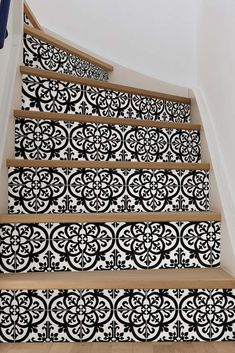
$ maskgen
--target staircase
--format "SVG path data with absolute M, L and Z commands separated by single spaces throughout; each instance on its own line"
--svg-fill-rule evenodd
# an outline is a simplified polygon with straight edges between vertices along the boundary
M 190 123 L 190 99 L 109 83 L 108 78 L 113 67 L 74 48 L 45 33 L 26 4 L 25 6 L 24 65 L 20 69 L 22 76 L 22 110 L 15 110 L 15 159 L 6 161 L 9 172 L 9 214 L 0 216 L 1 257 L 0 262 L 1 279 L 0 284 L 0 343 L 23 343 L 98 342 L 95 350 L 102 346 L 102 352 L 121 351 L 138 352 L 134 342 L 155 343 L 159 353 L 171 348 L 175 351 L 188 341 L 233 341 L 235 337 L 235 279 L 220 267 L 220 214 L 210 211 L 209 202 L 209 164 L 201 162 L 200 141 L 200 125 Z M 235 347 L 229 342 L 229 353 Z M 195 343 L 198 352 L 203 347 Z M 112 342 L 117 348 L 108 348 Z M 188 353 L 194 345 L 188 345 Z

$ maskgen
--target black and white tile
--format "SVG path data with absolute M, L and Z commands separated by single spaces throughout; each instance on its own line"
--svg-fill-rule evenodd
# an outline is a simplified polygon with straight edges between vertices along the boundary
M 56 168 L 10 167 L 9 172 L 9 213 L 66 213 L 101 212 L 134 212 L 185 211 L 204 211 L 209 209 L 209 172 L 204 170 L 154 170 L 138 169 L 134 170 L 108 169 L 70 169 Z
M 97 80 L 106 81 L 108 80 L 108 72 L 103 69 L 80 58 L 41 40 L 37 38 L 33 37 L 28 34 L 24 34 L 24 49 L 23 61 L 26 66 L 28 66 L 45 70 L 53 71 L 76 76 L 84 77 Z
M 182 222 L 156 223 L 138 222 L 136 223 L 96 223 L 74 224 L 6 224 L 0 226 L 0 271 L 5 273 L 24 272 L 42 272 L 75 271 L 143 269 L 178 268 L 195 268 L 218 267 L 220 263 L 220 222 Z
M 32 25 L 29 19 L 25 13 L 24 14 L 24 24 L 32 26 L 30 25 Z
M 200 162 L 200 132 L 195 130 L 181 130 L 165 128 L 153 128 L 100 124 L 63 121 L 28 119 L 17 118 L 15 128 L 15 150 L 16 158 L 29 159 L 67 159 L 99 161 L 130 161 L 153 162 L 180 162 L 193 163 Z
M 90 342 L 99 341 L 103 342 L 132 341 L 140 342 L 155 341 L 208 341 L 235 340 L 235 289 L 193 289 L 167 290 L 163 289 L 131 290 L 104 290 L 54 290 L 36 291 L 0 291 L 0 317 L 1 321 L 0 334 L 0 342 Z
M 48 79 L 35 76 L 22 75 L 22 109 L 61 113 L 86 114 L 98 116 L 123 117 L 148 120 L 161 120 L 179 122 L 190 122 L 190 106 L 188 104 L 141 96 L 129 93 L 113 91 L 107 89 L 87 86 L 73 83 Z

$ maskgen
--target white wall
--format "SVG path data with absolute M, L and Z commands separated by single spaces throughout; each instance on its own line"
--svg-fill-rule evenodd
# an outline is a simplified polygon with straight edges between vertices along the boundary
M 235 136 L 235 112 L 234 108 L 235 98 L 235 0 L 202 0 L 200 5 L 198 19 L 197 56 L 196 95 L 203 114 L 203 122 L 210 151 L 214 169 L 224 211 L 224 223 L 229 233 L 229 237 L 222 237 L 222 260 L 223 264 L 227 269 L 235 274 L 234 259 L 231 255 L 231 245 L 235 255 Z
M 146 0 L 142 1 L 132 0 L 119 1 L 115 0 L 39 0 L 28 0 L 29 4 L 37 16 L 40 23 L 47 28 L 80 45 L 114 62 L 143 74 L 178 85 L 191 87 L 194 79 L 194 39 L 198 0 Z
M 5 43 L 4 48 L 0 50 L 0 108 L 1 106 L 0 115 L 0 196 L 0 213 L 6 213 L 7 211 L 8 175 L 7 177 L 6 159 L 14 157 L 14 131 L 13 108 L 16 109 L 20 107 L 20 85 L 21 85 L 19 69 L 18 68 L 20 64 L 20 58 L 22 61 L 22 55 L 21 51 L 22 47 L 23 25 L 23 0 L 11 1 L 11 4 L 8 23 L 8 29 L 9 35 Z

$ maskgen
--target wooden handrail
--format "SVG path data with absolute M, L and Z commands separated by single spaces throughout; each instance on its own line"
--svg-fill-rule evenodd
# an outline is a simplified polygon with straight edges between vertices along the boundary
M 43 31 L 43 29 L 39 23 L 37 19 L 32 11 L 29 6 L 25 1 L 24 3 L 24 12 L 25 14 L 28 18 L 33 27 L 34 27 L 40 31 Z

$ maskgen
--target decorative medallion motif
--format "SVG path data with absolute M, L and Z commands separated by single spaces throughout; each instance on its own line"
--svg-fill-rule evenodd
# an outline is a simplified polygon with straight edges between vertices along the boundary
M 9 213 L 62 213 L 67 212 L 71 213 L 88 212 L 146 212 L 173 211 L 201 211 L 208 210 L 209 205 L 208 194 L 209 179 L 207 171 L 171 170 L 144 170 L 94 169 L 66 169 L 58 168 L 54 169 L 46 168 L 12 168 L 9 168 Z
M 15 141 L 16 151 L 16 157 L 26 159 L 57 159 L 103 161 L 130 161 L 153 162 L 186 162 L 195 163 L 200 161 L 200 136 L 199 131 L 181 130 L 172 129 L 124 126 L 101 124 L 60 121 L 28 119 L 16 119 Z M 184 134 L 184 147 L 182 150 L 175 146 L 175 141 L 180 138 Z
M 46 224 L 8 224 L 0 226 L 0 248 L 1 252 L 0 265 L 0 271 L 5 273 L 14 272 L 41 272 L 103 270 L 150 269 L 171 268 L 195 268 L 216 267 L 220 265 L 220 222 L 171 222 L 167 223 L 147 222 L 138 222 L 136 223 L 122 223 Z

